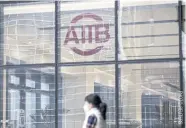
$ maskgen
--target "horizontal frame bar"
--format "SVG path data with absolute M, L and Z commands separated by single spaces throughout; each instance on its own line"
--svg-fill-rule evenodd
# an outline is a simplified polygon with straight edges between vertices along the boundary
M 55 63 L 45 63 L 41 64 L 26 64 L 12 65 L 4 65 L 0 66 L 0 69 L 5 69 L 18 68 L 40 68 L 51 67 L 55 67 Z
M 180 60 L 180 58 L 158 58 L 154 59 L 144 59 L 128 60 L 119 60 L 118 63 L 120 64 L 137 63 L 145 63 L 162 62 L 175 62 Z M 97 61 L 81 62 L 66 62 L 62 63 L 64 62 L 59 63 L 59 66 L 86 66 L 87 64 L 87 66 L 91 65 L 89 66 L 96 65 L 111 65 L 116 63 L 116 61 L 114 60 L 110 61 Z M 27 64 L 11 65 L 4 65 L 0 66 L 0 69 L 4 69 L 19 68 L 40 68 L 51 67 L 55 67 L 55 63 L 45 63 L 41 64 Z M 185 58 L 182 59 L 185 60 Z
M 140 63 L 150 63 L 165 62 L 177 62 L 181 59 L 177 58 L 162 58 L 160 59 L 145 59 L 129 60 L 119 60 L 117 63 L 119 64 L 131 64 L 135 63 L 133 64 Z M 77 62 L 61 63 L 58 65 L 62 66 L 66 66 L 64 67 L 73 66 L 86 66 L 101 65 L 111 65 L 116 63 L 116 62 L 117 61 L 99 61 L 95 62 Z
M 97 61 L 83 62 L 69 62 L 65 63 L 67 62 L 64 63 L 60 63 L 59 66 L 87 66 L 100 65 L 114 65 L 116 63 L 113 59 L 113 61 Z
M 138 63 L 146 63 L 163 62 L 176 62 L 180 60 L 180 58 L 161 58 L 159 59 L 144 59 L 128 60 L 119 60 L 118 63 L 121 64 L 127 64 L 131 63 L 129 64 L 135 63 L 133 64 Z M 97 61 L 81 62 L 69 62 L 59 63 L 59 66 L 66 66 L 64 67 L 71 66 L 85 66 L 102 65 L 112 65 L 113 63 L 113 65 L 117 62 L 114 60 L 112 61 Z M 45 63 L 41 64 L 28 64 L 12 65 L 4 65 L 0 66 L 0 69 L 4 69 L 19 68 L 40 68 L 51 67 L 55 67 L 55 63 Z M 186 58 L 182 59 L 185 60 L 185 59 Z

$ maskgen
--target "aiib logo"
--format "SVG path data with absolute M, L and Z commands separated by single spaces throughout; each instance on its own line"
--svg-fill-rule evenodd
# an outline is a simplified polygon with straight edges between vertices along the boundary
M 91 13 L 87 13 L 79 15 L 72 19 L 70 26 L 68 29 L 64 43 L 64 45 L 68 45 L 71 44 L 70 47 L 72 44 L 71 50 L 77 54 L 84 56 L 89 56 L 97 53 L 103 49 L 105 43 L 107 43 L 110 39 L 109 28 L 109 24 L 104 24 L 104 23 L 103 19 L 99 16 Z M 83 45 L 82 44 L 91 45 L 94 47 L 92 48 L 87 50 L 83 50 Z M 91 22 L 91 26 L 90 24 L 84 25 L 83 22 L 84 24 L 83 20 L 86 20 Z M 79 24 L 83 24 L 79 26 L 77 26 L 77 25 Z M 74 47 L 75 45 L 77 46 L 78 44 L 78 47 Z

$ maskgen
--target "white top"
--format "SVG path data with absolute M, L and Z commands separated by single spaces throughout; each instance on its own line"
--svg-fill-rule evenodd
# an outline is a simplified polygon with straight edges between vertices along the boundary
M 101 113 L 100 112 L 97 108 L 93 108 L 88 112 L 87 113 L 85 116 L 85 119 L 83 124 L 83 128 L 86 128 L 86 125 L 88 121 L 89 116 L 95 115 L 97 119 L 97 122 L 95 128 L 106 128 L 106 122 L 102 117 Z

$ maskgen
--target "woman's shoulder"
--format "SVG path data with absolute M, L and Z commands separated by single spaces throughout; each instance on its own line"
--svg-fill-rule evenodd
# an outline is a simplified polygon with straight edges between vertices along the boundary
M 95 108 L 91 110 L 89 114 L 89 116 L 93 115 L 97 117 L 97 119 L 100 115 L 101 117 L 101 115 L 100 111 L 96 108 Z

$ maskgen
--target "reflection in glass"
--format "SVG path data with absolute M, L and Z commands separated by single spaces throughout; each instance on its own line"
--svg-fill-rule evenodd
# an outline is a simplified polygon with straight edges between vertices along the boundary
M 121 60 L 147 59 L 164 58 L 175 58 L 179 57 L 179 46 L 178 25 L 177 18 L 178 16 L 177 9 L 176 5 L 168 5 L 164 6 L 158 5 L 153 5 L 146 7 L 147 6 L 126 7 L 126 5 L 123 5 L 122 18 L 122 23 L 120 28 L 122 32 L 122 40 L 120 46 L 120 51 L 119 55 Z M 149 3 L 149 5 L 151 4 L 153 3 Z
M 158 127 L 172 128 L 176 127 L 180 127 L 179 120 L 179 115 L 178 111 L 180 108 L 180 97 L 181 99 L 179 76 L 179 63 L 151 63 L 147 64 L 141 64 L 121 65 L 120 70 L 121 71 L 120 78 L 121 82 L 120 89 L 121 87 L 120 94 L 120 127 L 127 126 L 134 127 L 142 125 L 143 128 Z
M 26 100 L 26 114 L 25 112 L 26 116 L 26 127 L 28 128 L 32 128 L 34 125 L 35 121 L 33 120 L 32 119 L 32 115 L 36 114 L 36 94 L 34 93 L 26 92 L 26 98 L 25 96 Z
M 84 6 L 83 7 L 81 3 L 77 3 L 76 2 L 77 6 L 72 5 L 74 4 L 68 5 L 62 4 L 62 10 L 65 8 L 72 8 L 75 10 L 80 10 L 78 11 L 62 11 L 61 14 L 61 25 L 63 26 L 61 30 L 61 55 L 64 55 L 61 57 L 61 61 L 64 62 L 97 61 L 105 61 L 114 60 L 114 53 L 115 49 L 114 40 L 114 8 L 103 8 L 104 5 L 100 5 L 100 2 L 93 2 L 95 3 L 87 2 L 83 2 Z M 114 3 L 112 2 L 106 2 L 103 4 L 110 4 L 114 5 Z M 85 8 L 86 7 L 91 7 L 85 11 L 85 10 L 81 8 Z M 100 6 L 100 8 L 98 9 L 92 9 L 98 7 L 96 6 Z
M 2 28 L 1 26 L 1 30 L 4 26 L 4 39 L 2 46 L 3 44 L 3 51 L 4 52 L 0 53 L 4 55 L 4 60 L 3 60 L 5 64 L 28 64 L 45 63 L 49 63 L 54 62 L 54 29 L 50 30 L 46 28 L 54 25 L 54 4 L 44 4 L 46 5 L 41 4 L 41 9 L 37 10 L 38 7 L 34 7 L 32 4 L 28 5 L 22 4 L 13 4 L 11 5 L 6 5 L 4 8 L 4 23 Z
M 14 89 L 10 89 L 8 92 L 8 100 L 9 98 L 8 107 L 8 116 L 12 122 L 11 121 L 12 125 L 15 125 L 15 121 L 19 118 L 18 116 L 18 112 L 20 108 L 20 103 L 17 101 L 20 101 L 20 95 L 19 91 Z
M 91 93 L 96 93 L 100 95 L 103 101 L 107 103 L 108 104 L 107 123 L 110 128 L 115 126 L 115 100 L 114 96 L 115 92 L 115 75 L 114 66 L 80 66 L 78 67 L 65 67 L 61 68 L 62 83 L 61 83 L 59 91 L 59 99 L 60 97 L 59 103 L 60 109 L 59 118 L 60 127 L 67 128 L 78 128 L 82 127 L 82 124 L 84 120 L 84 114 L 83 110 L 84 100 L 85 96 Z
M 17 68 L 13 69 L 8 69 L 4 72 L 8 75 L 4 75 L 3 80 L 2 78 L 1 87 L 2 85 L 6 86 L 2 92 L 8 92 L 7 97 L 4 97 L 8 103 L 4 102 L 2 102 L 7 104 L 5 108 L 2 109 L 6 112 L 7 112 L 7 117 L 8 123 L 7 121 L 6 127 L 17 128 L 23 127 L 30 128 L 47 128 L 45 127 L 51 128 L 55 127 L 54 113 L 55 103 L 54 92 L 55 88 L 54 83 L 54 75 L 53 68 Z M 2 76 L 2 69 L 0 75 Z M 15 78 L 12 80 L 10 79 Z

